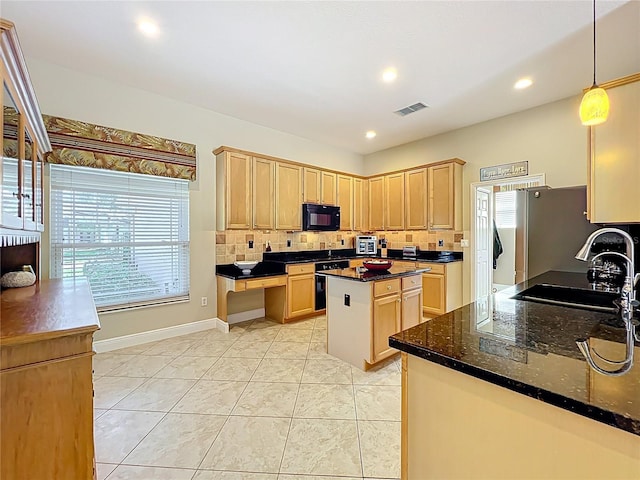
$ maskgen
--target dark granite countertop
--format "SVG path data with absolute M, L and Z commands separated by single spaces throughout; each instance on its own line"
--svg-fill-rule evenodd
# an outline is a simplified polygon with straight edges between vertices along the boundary
M 425 262 L 442 263 L 458 262 L 463 260 L 463 252 L 441 251 L 418 251 L 416 257 L 407 257 L 402 255 L 402 250 L 398 249 L 389 249 L 386 256 L 382 257 L 379 250 L 377 256 L 365 255 L 357 255 L 355 249 L 349 249 L 314 250 L 304 251 L 280 252 L 267 252 L 263 253 L 263 260 L 273 262 L 280 262 L 288 264 L 318 262 L 338 260 L 346 260 L 364 258 L 387 258 L 393 260 L 401 260 Z
M 370 271 L 362 267 L 358 267 L 332 270 L 328 270 L 320 272 L 316 272 L 317 275 L 323 275 L 333 277 L 337 277 L 356 281 L 367 282 L 387 279 L 408 276 L 419 273 L 428 272 L 431 268 L 417 268 L 409 266 L 393 265 L 390 269 L 382 271 Z
M 609 325 L 615 314 L 572 308 L 509 298 L 520 291 L 540 283 L 588 288 L 586 275 L 561 272 L 549 272 L 390 337 L 389 344 L 394 348 L 601 422 L 640 436 L 640 344 L 636 343 L 635 352 L 636 364 L 628 373 L 619 377 L 606 377 L 595 372 L 589 367 L 579 351 L 575 342 L 578 338 L 591 338 L 591 345 L 605 355 L 617 358 L 624 356 L 625 329 Z
M 224 264 L 216 266 L 216 275 L 222 276 L 227 278 L 236 279 L 245 279 L 263 277 L 282 275 L 286 275 L 286 267 L 284 263 L 264 261 L 258 263 L 251 271 L 249 274 L 243 274 L 241 269 L 232 264 Z

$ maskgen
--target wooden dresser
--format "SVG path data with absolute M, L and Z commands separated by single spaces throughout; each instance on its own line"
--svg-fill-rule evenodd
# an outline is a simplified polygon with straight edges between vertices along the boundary
M 99 321 L 88 283 L 83 280 L 45 280 L 30 287 L 2 290 L 0 297 L 0 479 L 82 480 L 94 478 L 92 351 L 93 334 L 99 327 Z

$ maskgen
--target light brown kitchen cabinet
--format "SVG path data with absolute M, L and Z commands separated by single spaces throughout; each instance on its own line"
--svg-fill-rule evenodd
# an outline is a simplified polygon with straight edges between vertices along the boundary
M 315 311 L 315 268 L 314 264 L 306 264 L 302 265 L 289 265 L 287 269 L 288 273 L 287 284 L 287 318 L 292 318 L 301 316 L 311 314 Z M 294 270 L 289 267 L 298 267 Z
M 421 268 L 428 267 L 431 271 L 422 274 L 423 309 L 423 315 L 430 318 L 443 314 L 460 307 L 462 304 L 462 262 L 440 263 L 423 263 L 421 262 L 417 265 Z
M 274 195 L 275 179 L 275 161 L 258 157 L 253 157 L 252 169 L 253 173 L 252 181 L 253 187 L 252 191 L 253 229 L 271 230 L 275 228 L 275 199 Z
M 405 219 L 406 217 L 405 228 L 408 230 L 425 230 L 428 228 L 427 193 L 427 168 L 420 168 L 411 170 L 405 172 Z
M 337 175 L 337 204 L 340 208 L 340 230 L 353 230 L 353 177 L 342 175 Z
M 252 229 L 252 156 L 230 151 L 221 151 L 216 157 L 217 230 L 236 229 Z
M 398 352 L 389 345 L 388 337 L 401 331 L 401 298 L 400 293 L 397 289 L 395 292 L 384 296 L 374 298 L 373 303 L 372 344 L 372 350 L 371 363 L 376 363 Z
M 304 203 L 312 203 L 319 204 L 321 201 L 321 171 L 318 169 L 303 167 L 303 199 Z
M 0 437 L 0 479 L 94 479 L 93 394 L 92 364 L 94 332 L 99 328 L 99 321 L 88 283 L 82 279 L 71 281 L 56 279 L 37 282 L 34 286 L 4 290 L 0 299 Z
M 0 70 L 3 86 L 0 94 L 3 106 L 2 121 L 0 125 L 1 150 L 0 169 L 1 194 L 0 199 L 0 227 L 19 230 L 43 231 L 42 201 L 43 197 L 43 179 L 42 158 L 51 148 L 49 140 L 29 77 L 14 26 L 11 22 L 0 18 L 0 47 L 2 51 Z
M 360 178 L 353 178 L 353 229 L 357 231 L 364 231 L 368 230 L 368 184 L 367 180 Z
M 302 181 L 302 167 L 292 164 L 276 162 L 276 181 L 275 185 L 276 195 L 276 229 L 281 230 L 301 230 Z
M 437 165 L 428 167 L 428 193 L 429 229 L 449 229 L 462 230 L 462 164 L 465 163 L 458 159 L 454 159 Z
M 603 84 L 610 99 L 611 109 L 608 120 L 603 124 L 588 128 L 589 147 L 588 158 L 588 194 L 587 209 L 588 219 L 593 223 L 640 223 L 640 202 L 637 194 L 640 182 L 640 73 Z
M 422 297 L 423 293 L 422 288 L 422 282 L 421 275 L 417 275 L 415 276 L 403 278 L 403 288 L 401 302 L 402 309 L 401 313 L 402 321 L 401 330 L 403 331 L 419 324 L 423 317 L 422 313 L 423 302 Z
M 321 203 L 329 205 L 336 205 L 337 187 L 337 176 L 335 173 L 326 171 L 321 171 Z
M 404 171 L 386 176 L 384 178 L 385 183 L 384 188 L 384 208 L 385 216 L 384 225 L 386 230 L 404 230 L 405 200 Z
M 376 177 L 368 179 L 369 207 L 369 230 L 373 231 L 378 230 L 384 230 L 385 226 L 384 216 L 384 207 L 385 199 L 384 190 L 385 184 L 383 175 L 380 177 Z

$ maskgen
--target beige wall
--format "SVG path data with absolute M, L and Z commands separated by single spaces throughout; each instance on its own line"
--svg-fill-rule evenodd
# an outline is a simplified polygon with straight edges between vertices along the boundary
M 97 340 L 109 338 L 216 317 L 215 283 L 215 158 L 211 152 L 221 144 L 356 174 L 362 174 L 362 157 L 305 139 L 220 114 L 191 105 L 33 59 L 28 58 L 27 62 L 32 81 L 43 113 L 169 138 L 196 144 L 198 160 L 198 180 L 190 184 L 191 300 L 186 303 L 101 315 L 102 330 L 95 336 Z M 42 274 L 45 279 L 48 275 L 48 236 L 45 231 L 43 246 Z M 200 307 L 201 296 L 209 296 L 209 307 Z
M 365 156 L 364 175 L 370 175 L 450 158 L 457 157 L 466 161 L 463 171 L 463 229 L 469 239 L 471 202 L 470 197 L 470 183 L 479 181 L 479 171 L 481 167 L 528 160 L 530 174 L 545 173 L 547 184 L 553 187 L 580 185 L 586 184 L 587 152 L 587 134 L 578 117 L 580 97 L 576 96 L 532 109 L 467 127 Z M 466 304 L 470 299 L 470 250 L 465 248 L 465 259 L 463 266 L 464 299 Z

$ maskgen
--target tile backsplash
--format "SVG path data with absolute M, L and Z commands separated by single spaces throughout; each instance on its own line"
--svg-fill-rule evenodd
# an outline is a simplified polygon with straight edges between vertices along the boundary
M 245 230 L 228 230 L 216 232 L 216 264 L 227 264 L 243 260 L 262 260 L 262 255 L 268 242 L 273 252 L 351 248 L 355 248 L 355 238 L 362 232 L 352 231 L 322 232 L 289 232 Z M 387 248 L 400 249 L 406 245 L 416 245 L 422 250 L 433 250 L 462 251 L 460 241 L 463 237 L 463 232 L 445 231 L 414 231 L 379 231 L 365 234 L 375 235 L 380 239 L 384 238 L 387 242 Z M 441 240 L 442 246 L 438 246 Z

